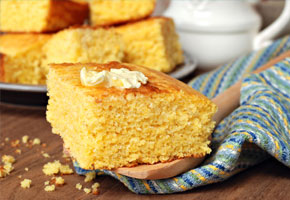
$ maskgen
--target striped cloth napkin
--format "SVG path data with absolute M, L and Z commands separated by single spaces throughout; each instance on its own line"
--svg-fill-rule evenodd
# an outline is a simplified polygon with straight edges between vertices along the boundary
M 275 64 L 267 70 L 257 74 L 248 74 L 263 65 L 273 58 L 278 56 L 286 51 L 290 50 L 290 35 L 277 41 L 270 46 L 242 57 L 209 73 L 200 76 L 192 80 L 189 84 L 194 88 L 210 98 L 214 97 L 232 85 L 244 76 L 241 91 L 240 107 L 238 108 L 218 125 L 212 135 L 212 152 L 203 163 L 199 167 L 172 178 L 157 180 L 141 180 L 120 175 L 110 171 L 104 170 L 95 170 L 99 174 L 104 174 L 112 176 L 120 181 L 133 192 L 139 194 L 164 194 L 180 192 L 190 190 L 196 187 L 226 180 L 235 174 L 259 163 L 272 156 L 290 168 L 290 57 L 280 62 Z M 85 174 L 89 171 L 80 168 L 77 163 L 74 163 L 77 174 Z

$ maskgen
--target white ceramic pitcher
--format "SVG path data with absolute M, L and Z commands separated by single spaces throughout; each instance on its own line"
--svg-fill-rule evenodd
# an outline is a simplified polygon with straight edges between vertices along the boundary
M 171 0 L 168 7 L 163 13 L 163 15 L 174 18 L 177 30 L 180 36 L 180 40 L 183 48 L 187 53 L 196 58 L 199 66 L 205 68 L 212 68 L 225 63 L 232 59 L 249 52 L 263 47 L 271 43 L 273 38 L 280 34 L 287 26 L 290 26 L 290 0 L 286 0 L 283 12 L 275 22 L 259 33 L 262 21 L 260 16 L 247 0 Z M 168 0 L 160 0 L 159 4 L 166 6 Z

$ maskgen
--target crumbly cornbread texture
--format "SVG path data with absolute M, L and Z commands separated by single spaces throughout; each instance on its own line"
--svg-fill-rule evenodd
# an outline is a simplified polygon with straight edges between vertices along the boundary
M 9 155 L 3 155 L 2 158 L 2 162 L 5 163 L 9 163 L 13 164 L 15 162 L 15 158 L 13 156 Z
M 46 51 L 47 59 L 46 63 L 78 63 L 76 62 L 85 63 L 91 62 L 100 63 L 104 63 L 110 61 L 121 61 L 124 56 L 124 44 L 121 36 L 112 29 L 106 29 L 100 28 L 96 29 L 86 28 L 70 28 L 62 31 L 54 35 L 50 41 L 45 45 L 44 50 Z
M 29 179 L 23 179 L 25 180 L 21 181 L 21 183 L 20 183 L 22 188 L 26 189 L 29 188 L 30 188 L 31 184 L 32 181 Z
M 14 170 L 14 168 L 12 164 L 16 161 L 14 157 L 10 155 L 3 155 L 2 158 L 2 162 L 4 163 L 3 167 L 1 164 L 0 166 L 0 178 L 6 177 L 8 175 Z
M 112 0 L 114 1 L 108 0 L 89 0 L 90 10 L 90 17 L 92 26 L 107 25 L 118 24 L 130 21 L 137 20 L 144 18 L 148 16 L 154 11 L 155 5 L 156 0 Z
M 75 189 L 81 190 L 82 189 L 82 185 L 79 183 L 77 183 L 75 187 L 77 188 Z
M 50 192 L 55 191 L 55 185 L 48 185 L 47 186 L 46 185 L 44 189 L 46 192 Z
M 73 172 L 73 170 L 68 166 L 70 165 L 65 165 L 61 164 L 59 160 L 55 160 L 54 162 L 50 162 L 46 163 L 43 167 L 43 170 L 42 170 L 44 174 L 50 176 L 56 174 L 58 174 L 60 172 L 62 174 L 72 174 Z
M 187 85 L 160 72 L 143 67 L 115 62 L 105 64 L 51 64 L 47 84 L 48 88 L 49 102 L 47 109 L 47 119 L 51 124 L 53 133 L 59 134 L 64 139 L 64 147 L 69 149 L 71 156 L 78 161 L 79 165 L 85 169 L 110 169 L 141 164 L 151 164 L 170 161 L 175 159 L 189 157 L 200 157 L 210 152 L 209 143 L 209 137 L 214 127 L 212 117 L 216 110 L 216 106 L 207 98 Z M 80 80 L 80 71 L 83 67 L 97 71 L 124 68 L 134 71 L 141 71 L 148 79 L 147 83 L 139 88 L 125 89 L 83 86 Z
M 89 10 L 88 4 L 83 2 L 84 3 L 70 1 L 66 0 L 0 0 L 0 30 L 4 32 L 48 32 L 60 30 L 69 26 L 78 24 L 82 24 L 88 16 Z
M 96 176 L 96 172 L 92 171 L 93 172 L 89 172 L 85 174 L 85 179 L 84 180 L 85 182 L 89 182 L 93 180 L 93 178 L 94 180 Z
M 65 184 L 65 182 L 63 178 L 61 177 L 53 177 L 52 180 L 52 182 L 54 182 L 56 186 L 60 186 Z
M 6 82 L 28 84 L 45 84 L 46 76 L 46 70 L 45 63 L 43 62 L 45 58 L 45 54 L 42 49 L 43 45 L 50 39 L 51 35 L 39 34 L 5 34 L 0 36 L 0 80 Z
M 125 44 L 125 55 L 124 62 L 131 63 L 144 66 L 160 71 L 165 72 L 169 72 L 173 70 L 177 65 L 183 63 L 184 59 L 183 54 L 179 40 L 178 36 L 176 33 L 174 23 L 172 19 L 163 17 L 156 17 L 152 18 L 138 22 L 120 26 L 116 29 L 123 37 Z

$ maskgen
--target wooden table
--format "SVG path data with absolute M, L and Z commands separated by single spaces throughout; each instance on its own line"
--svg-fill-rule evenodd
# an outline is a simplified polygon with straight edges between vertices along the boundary
M 261 164 L 235 176 L 224 182 L 194 189 L 188 192 L 178 194 L 164 195 L 137 195 L 131 192 L 117 180 L 107 176 L 98 176 L 95 181 L 101 183 L 99 195 L 85 194 L 84 191 L 80 191 L 75 188 L 76 183 L 80 183 L 84 186 L 91 187 L 92 183 L 84 183 L 84 177 L 76 174 L 63 176 L 67 185 L 57 187 L 55 192 L 44 192 L 44 182 L 51 178 L 43 174 L 42 168 L 45 163 L 55 160 L 59 160 L 63 163 L 67 162 L 62 156 L 62 142 L 60 137 L 51 133 L 51 126 L 46 122 L 45 115 L 45 109 L 34 109 L 3 105 L 0 106 L 0 133 L 1 133 L 0 152 L 1 156 L 5 154 L 13 155 L 16 159 L 16 163 L 14 164 L 15 170 L 7 177 L 0 179 L 0 199 L 11 200 L 17 199 L 21 200 L 32 199 L 49 199 L 53 200 L 60 199 L 64 200 L 69 199 L 147 199 L 172 199 L 176 200 L 183 199 L 255 199 L 272 199 L 289 199 L 290 195 L 290 169 L 273 159 L 268 160 Z M 21 143 L 19 149 L 23 150 L 20 155 L 15 153 L 16 148 L 11 147 L 10 142 L 18 138 L 21 142 L 22 135 L 27 135 L 31 138 L 40 138 L 41 142 L 47 144 L 47 146 L 36 145 L 30 148 Z M 32 179 L 32 185 L 30 189 L 24 189 L 20 187 L 20 181 L 26 178 Z M 51 158 L 44 158 L 40 151 L 48 152 Z M 10 137 L 9 143 L 3 141 L 5 137 Z M 28 167 L 29 171 L 23 170 Z M 17 177 L 22 174 L 22 178 Z

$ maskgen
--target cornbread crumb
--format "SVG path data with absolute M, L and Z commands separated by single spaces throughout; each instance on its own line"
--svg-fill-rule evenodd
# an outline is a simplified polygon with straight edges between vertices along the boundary
M 54 162 L 49 162 L 43 166 L 43 171 L 45 175 L 49 175 L 58 174 L 60 172 L 62 174 L 72 174 L 73 172 L 73 170 L 68 166 L 70 165 L 62 165 L 59 160 L 55 160 Z
M 43 171 L 45 175 L 51 175 L 56 174 L 58 173 L 61 166 L 61 164 L 59 160 L 55 160 L 54 162 L 49 162 L 43 166 Z
M 2 161 L 4 164 L 4 166 L 0 166 L 0 177 L 4 177 L 10 174 L 11 170 L 12 172 L 14 168 L 12 165 L 15 161 L 15 158 L 13 156 L 7 155 L 3 155 L 2 157 Z
M 30 187 L 32 181 L 29 179 L 24 179 L 21 183 L 21 187 L 25 189 L 27 188 L 31 188 Z
M 10 140 L 9 137 L 6 137 L 5 140 L 5 142 L 8 142 Z
M 14 166 L 13 168 L 12 163 L 5 163 L 4 166 L 4 168 L 7 174 L 9 175 L 12 170 L 13 172 Z
M 45 181 L 44 183 L 45 187 L 47 184 L 48 186 L 50 182 L 49 181 Z
M 79 183 L 76 184 L 76 189 L 81 190 L 82 189 L 82 185 Z
M 86 176 L 84 180 L 85 182 L 89 182 L 93 180 L 96 176 L 96 172 L 92 171 L 93 172 L 89 172 L 84 175 Z
M 60 168 L 60 173 L 63 174 L 72 174 L 73 172 L 73 170 L 68 166 L 70 165 L 61 165 Z
M 89 194 L 91 191 L 91 189 L 87 188 L 85 188 L 83 189 L 86 194 Z
M 39 145 L 41 142 L 39 138 L 36 138 L 34 139 L 32 144 L 35 145 Z
M 43 189 L 47 192 L 51 192 L 55 190 L 55 185 L 48 185 Z
M 19 179 L 22 178 L 22 175 L 19 175 L 18 177 Z
M 61 177 L 53 177 L 52 180 L 55 184 L 57 186 L 65 185 L 64 184 L 65 182 L 63 178 Z
M 21 149 L 16 149 L 15 152 L 17 154 L 21 154 L 22 150 L 21 152 Z
M 28 169 L 26 166 L 25 171 L 29 171 L 29 167 Z
M 3 178 L 10 174 L 11 170 L 12 172 L 14 168 L 12 165 L 12 163 L 4 163 L 4 166 L 0 166 L 0 177 Z
M 97 181 L 96 184 L 95 182 L 92 186 L 92 192 L 94 195 L 98 195 L 99 194 L 99 190 L 98 189 L 100 185 Z
M 5 163 L 4 166 L 4 168 L 8 174 L 14 169 L 14 166 L 13 168 L 12 163 Z
M 92 185 L 92 189 L 96 189 L 96 188 L 100 187 L 100 184 L 97 182 Z
M 43 157 L 48 158 L 51 156 L 47 153 L 43 153 L 45 152 L 42 153 Z
M 5 163 L 11 163 L 11 164 L 15 162 L 15 158 L 13 156 L 7 155 L 3 155 L 2 158 L 2 162 Z
M 19 142 L 21 141 L 18 140 L 14 140 L 11 142 L 11 146 L 14 147 L 18 147 L 19 146 Z
M 28 142 L 29 136 L 25 135 L 22 137 L 22 143 L 26 144 Z

